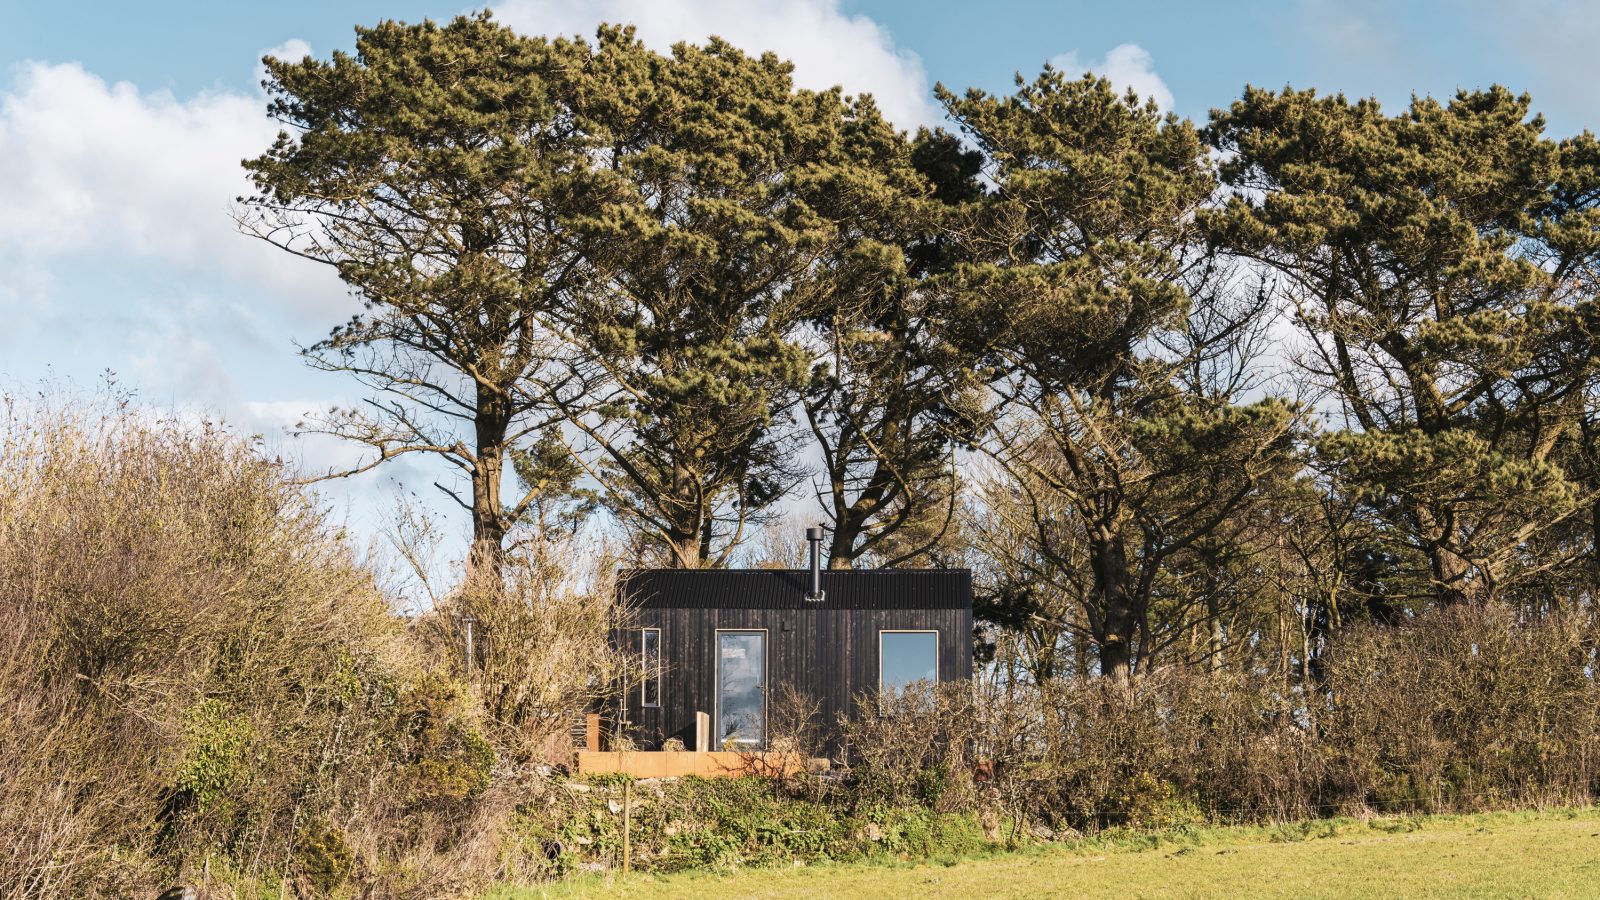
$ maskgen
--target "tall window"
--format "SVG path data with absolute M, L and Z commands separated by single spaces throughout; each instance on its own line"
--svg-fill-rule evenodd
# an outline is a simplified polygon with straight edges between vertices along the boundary
M 717 630 L 716 692 L 714 716 L 716 723 L 715 749 L 751 749 L 763 747 L 765 743 L 766 709 L 766 630 Z
M 643 707 L 658 707 L 660 703 L 661 673 L 661 654 L 660 650 L 661 630 L 657 628 L 645 628 L 641 634 L 641 654 L 643 673 L 641 700 Z
M 898 693 L 917 681 L 936 683 L 938 679 L 938 631 L 880 631 L 880 689 L 887 693 Z

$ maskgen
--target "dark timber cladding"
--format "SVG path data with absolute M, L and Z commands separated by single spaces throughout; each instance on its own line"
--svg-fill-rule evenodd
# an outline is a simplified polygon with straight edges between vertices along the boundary
M 627 721 L 641 749 L 655 749 L 667 738 L 676 737 L 693 748 L 696 711 L 716 716 L 718 632 L 730 630 L 765 632 L 766 706 L 788 686 L 817 701 L 824 725 L 849 712 L 855 695 L 880 690 L 880 636 L 885 632 L 936 631 L 938 681 L 967 680 L 971 675 L 972 598 L 968 570 L 874 570 L 824 571 L 821 575 L 822 601 L 807 600 L 811 574 L 805 570 L 649 570 L 632 573 L 622 580 L 622 599 L 635 609 L 634 625 L 623 636 L 622 645 L 638 660 L 643 651 L 643 630 L 659 629 L 661 671 L 658 706 L 645 705 L 646 690 L 631 689 L 626 705 Z

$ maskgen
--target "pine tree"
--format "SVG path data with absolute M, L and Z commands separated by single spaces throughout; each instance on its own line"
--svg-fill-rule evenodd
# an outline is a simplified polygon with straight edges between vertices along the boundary
M 244 201 L 240 227 L 299 256 L 332 266 L 365 306 L 365 311 L 304 352 L 313 367 L 350 374 L 370 393 L 360 408 L 336 409 L 304 426 L 357 442 L 372 451 L 365 462 L 329 477 L 357 474 L 407 454 L 434 455 L 461 470 L 470 485 L 468 495 L 440 486 L 472 516 L 470 573 L 496 578 L 507 534 L 540 497 L 535 489 L 511 500 L 502 496 L 506 467 L 516 447 L 548 431 L 556 417 L 553 399 L 585 394 L 562 361 L 572 350 L 542 324 L 542 316 L 568 304 L 591 271 L 573 217 L 595 199 L 597 186 L 588 162 L 593 146 L 570 114 L 562 79 L 585 62 L 583 45 L 522 37 L 483 14 L 442 25 L 388 22 L 358 30 L 354 54 L 336 52 L 330 60 L 265 58 L 270 114 L 289 126 L 266 153 L 245 163 L 258 192 Z
M 938 89 L 951 116 L 984 153 L 994 193 L 962 230 L 970 259 L 941 281 L 950 296 L 952 339 L 980 350 L 1001 412 L 985 443 L 1033 512 L 1036 554 L 1058 572 L 1081 562 L 1092 576 L 1090 588 L 1078 594 L 1102 674 L 1123 679 L 1149 661 L 1157 646 L 1150 617 L 1161 577 L 1175 557 L 1224 526 L 1291 457 L 1296 419 L 1294 408 L 1275 400 L 1240 403 L 1250 378 L 1220 371 L 1211 362 L 1247 359 L 1258 302 L 1237 303 L 1211 258 L 1198 251 L 1194 216 L 1216 185 L 1197 129 L 1089 75 L 1072 81 L 1049 69 L 1004 99 L 971 90 L 963 97 Z
M 1204 217 L 1217 242 L 1277 272 L 1307 347 L 1297 362 L 1336 428 L 1317 444 L 1318 460 L 1338 491 L 1351 495 L 1375 519 L 1400 565 L 1398 592 L 1421 602 L 1492 598 L 1519 580 L 1561 563 L 1562 553 L 1527 556 L 1526 548 L 1573 515 L 1584 492 L 1558 464 L 1556 450 L 1573 437 L 1594 370 L 1593 342 L 1596 180 L 1576 162 L 1594 143 L 1586 136 L 1564 146 L 1544 136 L 1542 118 L 1529 115 L 1530 100 L 1499 88 L 1459 94 L 1446 104 L 1421 96 L 1403 113 L 1387 116 L 1375 102 L 1287 89 L 1280 93 L 1251 89 L 1210 124 L 1212 139 L 1228 158 L 1222 174 L 1236 193 L 1225 209 Z

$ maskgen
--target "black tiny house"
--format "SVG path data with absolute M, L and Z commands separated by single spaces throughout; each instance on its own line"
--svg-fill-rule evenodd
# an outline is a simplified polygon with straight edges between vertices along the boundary
M 834 723 L 841 712 L 849 712 L 855 696 L 921 679 L 951 681 L 971 678 L 972 592 L 969 570 L 647 570 L 631 573 L 621 581 L 622 599 L 635 609 L 633 626 L 619 636 L 619 642 L 645 670 L 642 683 L 630 690 L 624 707 L 627 730 L 639 749 L 656 750 L 673 737 L 692 750 L 696 745 L 696 713 L 710 715 L 710 750 L 765 748 L 769 700 L 775 691 L 788 685 L 818 703 L 821 723 Z

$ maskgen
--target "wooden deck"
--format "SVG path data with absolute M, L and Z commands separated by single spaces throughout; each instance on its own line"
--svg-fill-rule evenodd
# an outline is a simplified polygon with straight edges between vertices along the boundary
M 638 778 L 701 777 L 734 777 L 744 775 L 793 775 L 806 770 L 806 760 L 798 754 L 773 752 L 698 751 L 600 751 L 580 750 L 576 752 L 577 772 L 581 775 L 620 773 Z

